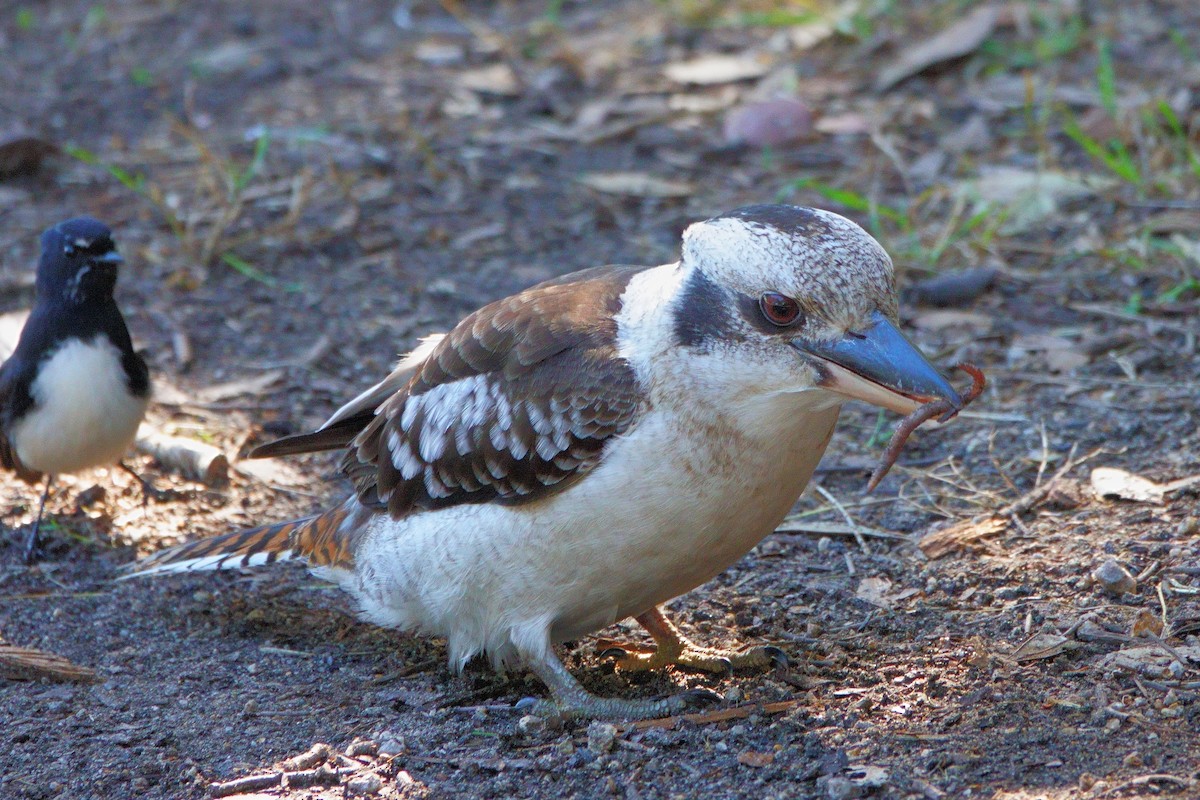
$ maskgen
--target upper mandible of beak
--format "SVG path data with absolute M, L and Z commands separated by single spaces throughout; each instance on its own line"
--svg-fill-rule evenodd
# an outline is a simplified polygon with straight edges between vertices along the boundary
M 816 358 L 821 375 L 817 385 L 848 397 L 861 400 L 903 414 L 908 414 L 923 404 L 940 399 L 947 401 L 956 410 L 963 408 L 963 399 L 911 341 L 883 314 L 877 311 L 872 313 L 869 325 L 863 330 L 847 332 L 842 338 L 829 342 L 814 342 L 798 338 L 792 341 L 794 347 Z

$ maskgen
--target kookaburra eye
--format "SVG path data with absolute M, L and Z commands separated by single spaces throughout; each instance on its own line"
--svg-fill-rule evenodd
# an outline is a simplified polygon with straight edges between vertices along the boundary
M 800 309 L 796 300 L 776 292 L 766 292 L 760 296 L 760 309 L 768 321 L 777 326 L 788 326 L 794 324 L 800 317 Z

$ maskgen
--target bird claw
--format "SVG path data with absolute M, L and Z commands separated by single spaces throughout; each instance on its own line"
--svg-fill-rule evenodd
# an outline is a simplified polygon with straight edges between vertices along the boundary
M 597 654 L 597 657 L 601 659 L 614 659 L 619 660 L 629 656 L 629 652 L 624 648 L 617 646 L 613 646 L 605 649 Z
M 763 654 L 767 657 L 775 668 L 785 669 L 790 665 L 790 661 L 786 653 L 781 649 L 775 646 L 767 645 L 762 648 Z
M 706 688 L 701 687 L 687 690 L 675 696 L 685 705 L 690 706 L 700 706 L 709 705 L 722 702 L 724 698 L 716 692 Z

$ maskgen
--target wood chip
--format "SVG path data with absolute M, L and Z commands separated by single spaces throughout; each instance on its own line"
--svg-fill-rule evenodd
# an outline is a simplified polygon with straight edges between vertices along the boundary
M 1002 532 L 1007 526 L 1007 521 L 999 517 L 990 517 L 982 520 L 965 520 L 926 535 L 920 540 L 919 546 L 924 554 L 931 559 L 939 558 L 955 551 L 974 548 L 984 539 Z
M 143 424 L 139 431 L 135 446 L 138 451 L 149 455 L 165 466 L 179 472 L 188 478 L 215 487 L 225 485 L 228 481 L 229 462 L 225 454 L 216 447 L 194 440 L 182 437 L 170 436 Z
M 101 680 L 95 671 L 89 668 L 75 664 L 67 659 L 57 655 L 36 649 L 6 645 L 0 645 L 0 677 L 12 680 L 31 680 L 44 679 L 62 682 L 97 682 Z
M 464 71 L 459 74 L 457 81 L 460 87 L 479 94 L 486 94 L 502 97 L 514 97 L 520 94 L 520 84 L 514 71 L 507 64 L 499 63 L 486 67 Z

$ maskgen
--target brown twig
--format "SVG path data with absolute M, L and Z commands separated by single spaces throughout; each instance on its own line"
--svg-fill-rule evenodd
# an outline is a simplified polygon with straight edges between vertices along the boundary
M 784 713 L 800 705 L 803 701 L 797 699 L 760 704 L 754 703 L 711 711 L 652 719 L 630 723 L 622 727 L 621 732 L 646 730 L 652 728 L 674 729 L 682 720 L 697 725 L 713 724 L 735 719 L 742 719 L 755 714 L 771 715 Z
M 343 777 L 357 772 L 362 767 L 347 767 L 334 769 L 328 766 L 322 766 L 317 768 L 298 771 L 280 771 L 263 775 L 251 776 L 227 782 L 210 784 L 209 792 L 212 797 L 217 798 L 284 786 L 290 789 L 300 789 L 315 786 L 335 786 L 341 783 Z

